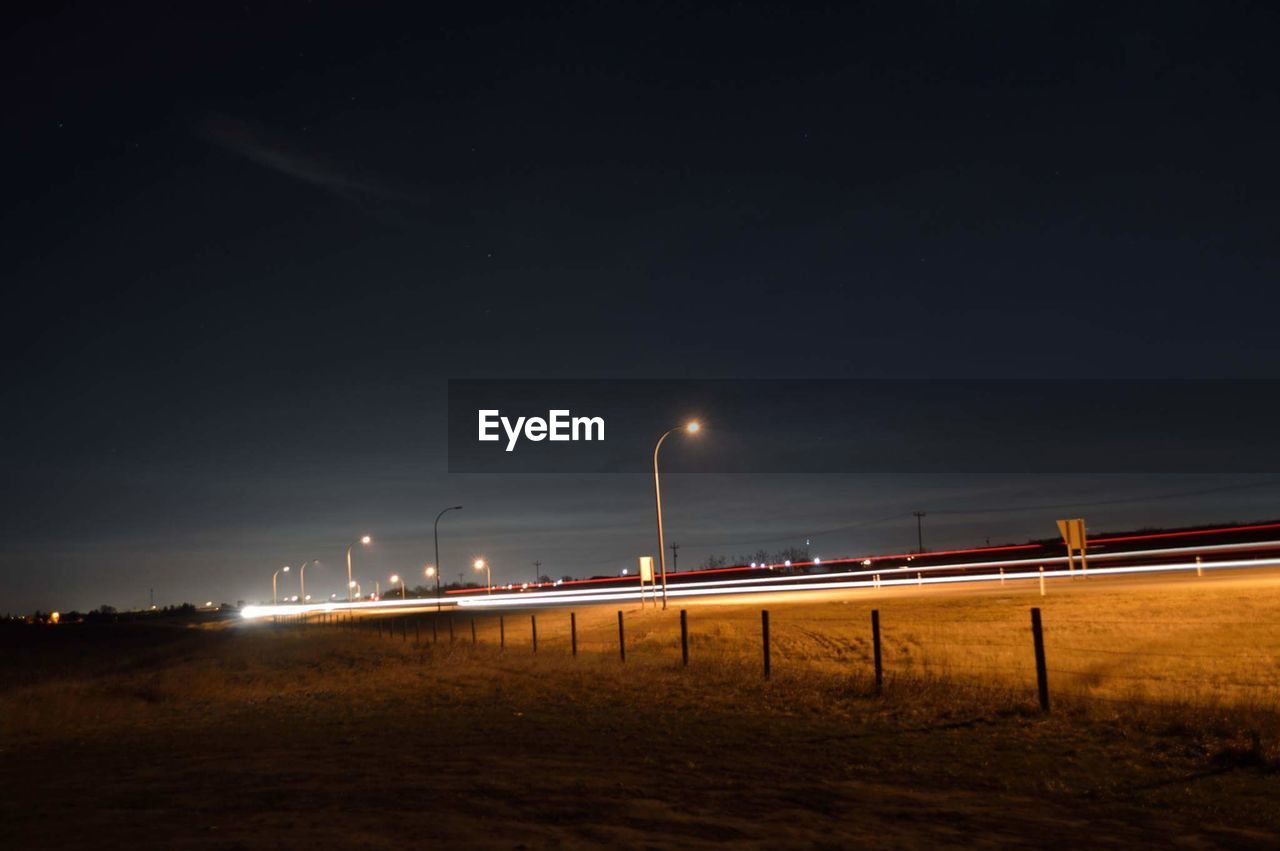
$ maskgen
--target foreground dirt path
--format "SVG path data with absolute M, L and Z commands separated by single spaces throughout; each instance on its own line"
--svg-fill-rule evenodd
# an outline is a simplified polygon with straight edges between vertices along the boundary
M 592 660 L 537 659 L 464 649 L 426 651 L 360 634 L 286 634 L 246 630 L 183 646 L 171 658 L 69 684 L 60 677 L 5 693 L 6 738 L 0 755 L 0 839 L 5 847 L 299 848 L 304 847 L 702 847 L 728 842 L 746 847 L 1130 846 L 1277 847 L 1280 778 L 1273 769 L 1207 752 L 1200 738 L 1174 735 L 1151 722 L 1121 723 L 1065 711 L 1045 719 L 1013 703 L 993 708 L 934 686 L 873 699 L 839 683 L 782 677 L 765 685 L 734 670 L 639 666 L 627 671 Z

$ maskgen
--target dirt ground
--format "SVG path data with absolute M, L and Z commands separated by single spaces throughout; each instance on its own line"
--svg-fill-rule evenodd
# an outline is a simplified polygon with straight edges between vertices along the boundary
M 480 618 L 473 648 L 468 619 L 456 620 L 453 646 L 440 620 L 434 645 L 425 618 L 389 633 L 369 623 L 346 627 L 28 627 L 0 633 L 5 655 L 0 665 L 0 845 L 7 848 L 120 847 L 166 848 L 711 846 L 778 847 L 1096 846 L 1280 847 L 1280 728 L 1273 705 L 1256 699 L 1193 703 L 1125 703 L 1091 698 L 1089 682 L 1055 695 L 1054 712 L 1043 716 L 1022 680 L 980 682 L 899 659 L 883 694 L 876 697 L 859 643 L 867 609 L 829 600 L 809 607 L 771 606 L 778 628 L 773 679 L 761 679 L 758 652 L 758 606 L 691 606 L 691 665 L 680 666 L 676 615 L 627 609 L 629 656 L 624 665 L 617 658 L 615 609 L 579 610 L 579 657 L 568 652 L 567 612 L 539 611 L 539 652 L 529 646 L 528 613 L 506 615 L 507 648 L 499 650 L 495 618 Z M 1024 620 L 1028 597 L 991 596 L 964 606 L 948 597 L 881 599 L 888 650 L 928 641 L 941 620 L 991 625 L 993 607 L 1005 607 L 1014 626 Z M 1239 619 L 1238 587 L 1189 591 L 1183 601 L 1204 621 Z M 1050 624 L 1073 613 L 1065 596 L 1045 612 Z M 1027 653 L 1025 632 L 1009 631 L 1010 653 Z

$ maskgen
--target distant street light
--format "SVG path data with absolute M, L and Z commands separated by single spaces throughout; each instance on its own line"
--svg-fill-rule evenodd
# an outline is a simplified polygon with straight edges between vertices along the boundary
M 359 583 L 355 581 L 349 581 L 348 586 L 348 600 L 351 601 L 351 592 L 354 588 L 357 598 L 362 597 L 362 592 Z
M 300 595 L 303 600 L 309 599 L 305 592 L 305 568 L 310 564 L 316 563 L 318 560 L 313 559 L 309 561 L 305 561 L 301 564 L 299 573 L 300 579 Z
M 286 565 L 273 573 L 273 605 L 278 604 L 277 589 L 277 581 L 279 573 L 283 572 L 287 573 L 290 569 L 290 567 Z
M 397 574 L 393 574 L 390 578 L 391 584 L 399 583 L 402 591 L 402 600 L 406 599 L 406 592 L 405 585 L 401 577 Z
M 352 580 L 352 548 L 358 543 L 368 546 L 371 542 L 371 536 L 365 535 L 360 538 L 358 542 L 353 542 L 348 548 L 346 554 L 346 558 L 348 570 L 348 601 L 351 602 L 351 588 L 358 587 Z
M 479 558 L 474 561 L 474 567 L 475 571 L 486 570 L 486 587 L 488 595 L 492 593 L 492 588 L 491 569 L 487 562 L 481 558 Z
M 660 568 L 662 588 L 663 609 L 667 609 L 667 587 L 665 563 L 665 545 L 660 488 L 659 463 L 659 451 L 666 438 L 675 431 L 682 430 L 689 434 L 695 434 L 700 431 L 700 423 L 694 420 L 681 427 L 672 428 L 663 434 L 656 443 L 653 454 L 653 461 L 655 497 L 659 543 Z
M 437 611 L 439 612 L 441 607 L 440 598 L 439 567 L 440 569 L 439 549 L 438 526 L 441 517 L 446 513 L 453 510 L 461 510 L 464 506 L 459 505 L 446 508 L 440 512 L 435 519 L 434 524 L 435 560 L 435 566 L 437 570 L 436 581 L 437 603 Z

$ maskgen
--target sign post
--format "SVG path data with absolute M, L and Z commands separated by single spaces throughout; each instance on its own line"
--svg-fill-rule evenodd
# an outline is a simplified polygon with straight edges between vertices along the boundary
M 1079 551 L 1082 576 L 1087 573 L 1087 558 L 1086 554 L 1087 542 L 1084 519 L 1056 520 L 1061 535 L 1066 545 L 1067 551 L 1067 562 L 1069 573 L 1074 571 L 1073 553 Z
M 647 581 L 652 589 L 654 587 L 653 556 L 642 556 L 638 558 L 641 590 L 641 602 L 643 607 L 644 601 L 644 590 Z M 654 591 L 656 603 L 656 588 Z

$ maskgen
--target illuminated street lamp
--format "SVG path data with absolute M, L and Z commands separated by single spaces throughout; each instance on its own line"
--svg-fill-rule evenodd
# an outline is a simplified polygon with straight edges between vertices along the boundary
M 348 601 L 351 602 L 351 592 L 354 588 L 357 598 L 363 597 L 360 586 L 358 582 L 351 580 L 348 584 Z
M 479 558 L 474 561 L 474 567 L 475 571 L 486 570 L 486 587 L 488 595 L 492 593 L 492 588 L 491 569 L 487 562 L 481 558 Z
M 305 592 L 305 570 L 308 565 L 316 563 L 319 560 L 312 559 L 301 564 L 299 572 L 300 580 L 300 598 L 304 600 L 309 599 Z
M 357 586 L 352 581 L 352 549 L 355 545 L 355 543 L 359 543 L 368 546 L 371 542 L 371 537 L 365 534 L 358 542 L 354 542 L 348 547 L 346 554 L 346 558 L 348 570 L 348 601 L 351 601 L 350 589 Z
M 439 512 L 434 522 L 435 562 L 436 570 L 440 567 L 439 552 L 438 524 L 441 518 L 445 513 L 454 510 L 461 510 L 463 507 L 459 505 L 446 508 Z M 436 579 L 437 603 L 437 610 L 439 613 L 441 607 L 440 598 L 440 592 L 439 575 L 437 571 Z
M 659 462 L 659 451 L 666 438 L 675 431 L 683 430 L 689 434 L 696 434 L 700 429 L 700 423 L 694 419 L 684 426 L 670 429 L 659 438 L 655 446 L 653 454 L 653 461 L 655 497 L 659 543 L 660 571 L 661 576 L 663 609 L 667 609 L 667 588 L 665 562 L 665 544 L 660 489 Z
M 399 574 L 392 574 L 389 581 L 393 584 L 398 583 L 401 585 L 402 595 L 402 600 L 406 599 L 406 592 L 405 585 Z
M 278 604 L 277 591 L 277 581 L 279 573 L 283 572 L 287 573 L 290 569 L 290 567 L 286 565 L 273 573 L 273 605 Z

